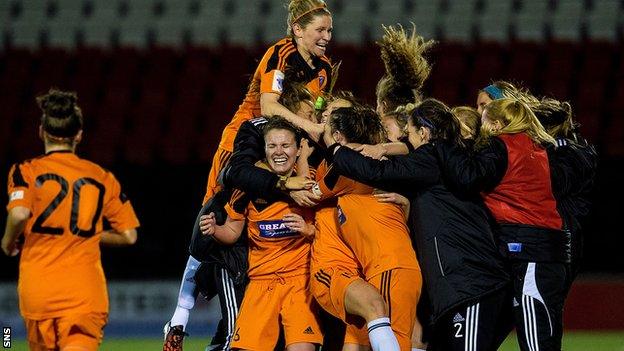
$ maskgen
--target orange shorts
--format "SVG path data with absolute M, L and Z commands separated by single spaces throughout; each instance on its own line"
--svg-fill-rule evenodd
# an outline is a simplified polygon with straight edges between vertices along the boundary
M 345 295 L 348 286 L 357 279 L 363 279 L 357 271 L 341 268 L 323 267 L 325 268 L 313 268 L 310 283 L 310 291 L 320 306 L 334 316 L 340 319 L 347 324 L 345 335 L 344 343 L 363 345 L 369 345 L 367 330 L 363 319 L 358 323 L 354 323 L 351 316 L 347 316 L 344 303 Z
M 98 349 L 103 337 L 103 329 L 107 322 L 108 313 L 90 313 L 40 320 L 34 320 L 25 318 L 25 323 L 27 331 L 27 339 L 29 344 L 30 350 L 41 351 L 70 348 L 78 350 L 94 351 Z
M 416 316 L 416 309 L 420 297 L 422 285 L 422 276 L 420 270 L 396 268 L 391 270 L 385 271 L 369 279 L 369 283 L 376 287 L 379 291 L 387 305 L 392 328 L 399 342 L 401 350 L 411 350 L 411 338 Z
M 226 150 L 221 148 L 218 148 L 214 155 L 213 159 L 209 173 L 208 178 L 206 193 L 202 203 L 204 204 L 211 198 L 221 189 L 221 185 L 219 184 L 218 179 L 220 173 L 230 159 L 232 152 Z
M 247 287 L 236 322 L 235 333 L 233 339 L 232 348 L 259 351 L 265 350 L 273 351 L 278 339 L 281 326 L 284 331 L 286 346 L 295 343 L 305 343 L 322 344 L 323 336 L 313 304 L 312 297 L 308 290 L 308 274 L 293 277 L 270 279 L 251 279 Z

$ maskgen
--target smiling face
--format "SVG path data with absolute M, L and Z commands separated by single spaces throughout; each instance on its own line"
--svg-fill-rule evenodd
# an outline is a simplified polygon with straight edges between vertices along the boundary
M 267 162 L 272 170 L 279 175 L 288 175 L 292 170 L 299 154 L 299 150 L 294 133 L 291 131 L 283 129 L 271 129 L 265 135 L 265 154 Z
M 297 41 L 298 49 L 304 58 L 307 59 L 314 55 L 319 57 L 324 55 L 328 44 L 331 40 L 332 34 L 332 20 L 331 16 L 324 14 L 315 16 L 313 20 L 304 27 L 296 23 L 293 26 L 293 32 Z

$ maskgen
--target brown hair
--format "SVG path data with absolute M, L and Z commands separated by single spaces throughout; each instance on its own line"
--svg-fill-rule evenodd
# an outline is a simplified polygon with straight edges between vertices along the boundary
M 299 147 L 301 142 L 302 136 L 300 129 L 283 117 L 278 115 L 274 115 L 272 116 L 265 116 L 268 122 L 263 126 L 263 138 L 265 138 L 269 131 L 276 129 L 280 129 L 289 131 L 293 133 L 296 141 L 296 146 Z
M 467 106 L 458 106 L 451 109 L 451 111 L 456 117 L 460 123 L 462 134 L 465 138 L 470 138 L 474 139 L 478 135 L 481 125 L 481 116 L 475 108 Z
M 404 130 L 405 127 L 409 118 L 409 114 L 403 109 L 400 107 L 393 111 L 388 112 L 383 115 L 382 118 L 391 118 L 395 120 L 400 130 Z
M 459 121 L 451 111 L 449 107 L 439 100 L 432 98 L 427 98 L 410 111 L 410 120 L 413 125 L 418 128 L 423 127 L 428 128 L 430 132 L 432 141 L 439 140 L 445 140 L 457 145 L 463 146 L 464 144 L 460 131 L 460 125 Z
M 293 36 L 292 27 L 296 22 L 303 28 L 313 21 L 314 17 L 320 15 L 326 15 L 331 16 L 331 12 L 327 8 L 327 6 L 324 0 L 291 0 L 287 7 L 288 12 L 287 25 L 287 34 Z
M 301 102 L 308 101 L 312 102 L 313 95 L 304 84 L 290 80 L 288 81 L 284 81 L 283 86 L 283 91 L 278 100 L 278 102 L 295 114 L 299 110 Z
M 349 142 L 364 144 L 377 144 L 383 142 L 386 138 L 385 130 L 377 113 L 369 107 L 343 107 L 333 111 L 328 122 L 332 131 L 338 131 L 342 133 Z
M 83 119 L 81 110 L 77 104 L 77 96 L 75 92 L 67 92 L 59 90 L 55 88 L 51 88 L 46 94 L 41 95 L 36 98 L 37 103 L 42 112 L 41 123 L 44 131 L 51 136 L 61 139 L 70 139 L 76 136 L 83 126 Z M 60 140 L 60 142 L 68 142 L 71 140 Z
M 341 99 L 339 100 L 344 100 L 349 102 L 352 106 L 361 106 L 363 105 L 361 101 L 350 91 L 344 90 L 339 90 L 331 95 L 330 100 L 331 101 Z
M 550 98 L 543 98 L 538 106 L 532 109 L 536 116 L 548 133 L 550 135 L 554 138 L 566 138 L 574 140 L 576 131 L 579 127 L 581 125 L 574 120 L 572 110 L 570 103 L 560 101 Z
M 433 40 L 425 41 L 423 37 L 417 34 L 414 26 L 409 34 L 400 25 L 396 27 L 383 26 L 385 32 L 381 40 L 377 43 L 380 47 L 382 60 L 385 67 L 385 74 L 377 84 L 376 93 L 378 101 L 385 103 L 387 112 L 393 110 L 400 105 L 418 102 L 422 99 L 421 90 L 431 71 L 431 66 L 423 56 L 434 44 Z

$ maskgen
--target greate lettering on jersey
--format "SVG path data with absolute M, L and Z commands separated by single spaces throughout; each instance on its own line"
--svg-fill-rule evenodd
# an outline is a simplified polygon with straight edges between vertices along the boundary
M 276 220 L 272 221 L 262 221 L 258 222 L 258 225 L 260 236 L 266 238 L 278 238 L 289 237 L 298 235 L 298 232 L 291 229 L 287 227 L 285 223 L 281 220 Z

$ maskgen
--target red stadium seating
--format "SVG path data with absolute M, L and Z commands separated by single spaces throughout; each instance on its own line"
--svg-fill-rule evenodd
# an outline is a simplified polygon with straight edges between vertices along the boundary
M 577 67 L 577 58 L 578 48 L 575 44 L 567 42 L 554 42 L 549 44 L 543 74 L 543 93 L 561 100 L 570 100 L 572 97 L 572 77 Z
M 433 67 L 430 78 L 431 82 L 431 96 L 439 99 L 452 106 L 462 104 L 461 90 L 461 86 L 464 82 L 464 77 L 468 74 L 467 55 L 465 46 L 461 44 L 445 43 L 447 44 L 439 44 L 434 47 L 433 54 L 431 60 Z
M 467 73 L 467 85 L 468 99 L 476 98 L 476 92 L 488 85 L 493 80 L 502 78 L 507 62 L 507 55 L 506 48 L 497 43 L 483 43 L 476 45 L 473 49 L 473 55 L 472 66 Z
M 0 54 L 0 104 L 4 109 L 0 124 L 0 155 L 7 155 L 8 150 L 18 150 L 12 157 L 37 154 L 40 150 L 35 128 L 28 122 L 39 118 L 33 96 L 53 86 L 77 91 L 85 117 L 85 142 L 81 149 L 88 155 L 105 164 L 121 161 L 147 163 L 161 159 L 170 163 L 209 162 L 218 142 L 222 128 L 229 122 L 245 94 L 254 69 L 265 48 L 248 49 L 232 46 L 222 46 L 217 48 L 188 47 L 183 51 L 159 47 L 143 50 L 122 47 L 111 51 L 81 47 L 71 52 L 58 49 L 45 49 L 35 52 L 11 48 Z M 488 43 L 477 43 L 471 47 L 457 43 L 439 43 L 429 56 L 434 68 L 425 88 L 425 94 L 440 99 L 450 105 L 473 104 L 476 91 L 496 78 L 519 82 L 537 95 L 544 94 L 571 102 L 584 134 L 599 145 L 610 155 L 624 156 L 624 123 L 620 117 L 624 108 L 624 53 L 621 47 L 609 43 L 591 42 L 581 44 L 554 42 L 544 45 L 527 42 L 513 42 L 508 45 Z M 333 43 L 329 54 L 335 61 L 344 60 L 336 88 L 351 90 L 358 96 L 371 104 L 375 103 L 375 87 L 383 72 L 378 46 L 358 47 Z
M 502 78 L 516 82 L 521 82 L 523 86 L 531 87 L 531 90 L 537 93 L 541 93 L 541 83 L 540 76 L 543 69 L 541 65 L 541 61 L 543 53 L 543 48 L 536 43 L 530 42 L 514 42 L 509 45 L 509 50 L 510 54 L 508 67 L 506 72 Z

